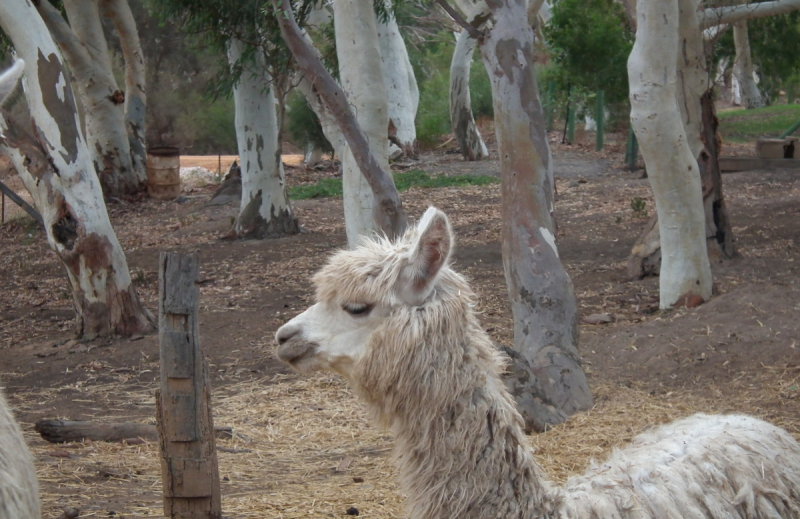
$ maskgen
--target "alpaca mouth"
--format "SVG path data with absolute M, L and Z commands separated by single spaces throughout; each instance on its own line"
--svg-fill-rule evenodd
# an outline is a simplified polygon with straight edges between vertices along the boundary
M 295 367 L 304 360 L 311 358 L 315 354 L 317 345 L 316 344 L 303 341 L 289 341 L 279 346 L 277 352 L 278 358 L 294 367 Z

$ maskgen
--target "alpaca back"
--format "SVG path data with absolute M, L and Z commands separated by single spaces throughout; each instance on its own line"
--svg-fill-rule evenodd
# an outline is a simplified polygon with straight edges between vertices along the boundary
M 0 394 L 0 519 L 41 519 L 38 482 L 31 454 L 26 444 L 21 431 L 12 414 L 1 391 Z
M 584 476 L 571 478 L 564 489 L 561 518 L 667 519 L 694 518 L 730 519 L 735 518 L 800 518 L 800 445 L 785 431 L 755 418 L 736 415 L 713 416 L 697 414 L 637 436 L 628 447 L 614 452 L 605 462 L 592 464 Z

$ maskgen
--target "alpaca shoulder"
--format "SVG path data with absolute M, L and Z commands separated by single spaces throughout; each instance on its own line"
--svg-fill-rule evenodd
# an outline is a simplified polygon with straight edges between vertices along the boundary
M 690 517 L 800 517 L 797 505 L 800 489 L 800 445 L 783 430 L 755 418 L 737 415 L 717 416 L 698 414 L 639 435 L 625 448 L 616 450 L 606 461 L 591 464 L 584 476 L 571 478 L 565 487 L 563 500 L 565 517 L 675 518 Z

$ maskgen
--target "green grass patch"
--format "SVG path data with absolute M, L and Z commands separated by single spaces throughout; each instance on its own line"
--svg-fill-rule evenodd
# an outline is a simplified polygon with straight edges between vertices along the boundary
M 719 130 L 724 140 L 735 142 L 746 142 L 753 141 L 759 138 L 776 138 L 800 119 L 800 103 L 791 105 L 776 105 L 753 109 L 741 109 L 729 110 L 718 113 L 720 123 Z
M 480 186 L 500 182 L 496 177 L 487 176 L 455 175 L 457 176 L 432 175 L 420 170 L 412 170 L 404 173 L 394 173 L 393 178 L 398 191 L 406 191 L 412 187 L 427 188 L 455 187 L 466 186 Z M 342 197 L 342 182 L 340 178 L 325 178 L 316 183 L 291 187 L 289 191 L 290 198 L 294 200 L 327 197 Z

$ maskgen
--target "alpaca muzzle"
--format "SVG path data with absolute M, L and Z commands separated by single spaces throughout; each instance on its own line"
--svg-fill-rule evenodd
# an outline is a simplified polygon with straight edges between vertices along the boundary
M 293 367 L 298 368 L 301 363 L 305 360 L 311 359 L 316 354 L 316 344 L 307 342 L 296 336 L 292 339 L 281 343 L 278 348 L 277 354 L 280 359 Z

